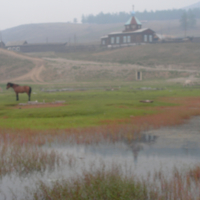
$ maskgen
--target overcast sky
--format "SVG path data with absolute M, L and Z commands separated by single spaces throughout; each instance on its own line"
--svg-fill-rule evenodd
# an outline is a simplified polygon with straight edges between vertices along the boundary
M 82 15 L 95 14 L 102 12 L 106 13 L 110 12 L 110 13 L 123 11 L 127 12 L 131 11 L 133 3 L 136 11 L 151 10 L 159 10 L 166 9 L 181 8 L 190 5 L 199 1 L 200 0 L 142 0 L 138 1 L 128 0 L 1 0 L 0 23 L 0 29 L 2 30 L 16 26 L 24 24 L 36 23 L 53 22 L 66 22 L 70 21 L 72 22 L 74 18 L 77 18 L 80 23 Z

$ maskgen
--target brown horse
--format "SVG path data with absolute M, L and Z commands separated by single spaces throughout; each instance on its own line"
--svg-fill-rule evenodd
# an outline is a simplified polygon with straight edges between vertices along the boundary
M 16 100 L 18 101 L 19 100 L 18 95 L 18 93 L 27 93 L 27 94 L 29 97 L 29 102 L 30 100 L 30 99 L 32 88 L 28 86 L 22 86 L 12 83 L 7 83 L 7 88 L 8 90 L 11 86 L 13 88 L 16 94 Z

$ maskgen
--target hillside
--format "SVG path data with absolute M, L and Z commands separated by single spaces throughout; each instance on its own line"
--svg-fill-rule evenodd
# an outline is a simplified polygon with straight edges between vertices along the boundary
M 106 35 L 111 32 L 120 31 L 124 29 L 124 24 L 81 24 L 59 23 L 48 23 L 46 24 L 33 24 L 23 25 L 15 27 L 2 31 L 3 41 L 6 43 L 10 41 L 15 41 L 26 40 L 30 43 L 45 42 L 48 40 L 48 42 L 70 42 L 72 45 L 74 42 L 74 35 L 76 38 L 76 43 L 93 43 L 100 44 L 100 37 Z M 183 37 L 185 31 L 181 30 L 179 20 L 173 20 L 169 21 L 151 21 L 143 22 L 143 28 L 150 28 L 161 34 L 172 35 L 179 37 Z M 193 36 L 200 36 L 200 20 L 198 20 L 197 27 L 194 29 L 188 31 L 188 35 Z
M 180 27 L 180 23 L 179 20 L 168 20 L 164 21 L 148 21 L 147 23 L 143 23 L 143 27 L 146 28 L 150 28 L 156 32 L 162 35 L 171 35 L 175 37 L 184 37 L 184 30 Z M 189 36 L 200 37 L 200 20 L 197 20 L 197 24 L 195 28 L 187 30 L 187 35 Z
M 200 43 L 193 43 L 190 42 L 186 43 L 173 43 L 153 44 L 141 45 L 116 49 L 97 52 L 68 53 L 60 53 L 56 56 L 61 56 L 65 58 L 77 60 L 77 59 L 82 60 L 88 60 L 102 62 L 118 63 L 127 64 L 134 64 L 142 66 L 150 66 L 148 67 L 163 66 L 168 67 L 171 65 L 183 67 L 190 69 L 199 69 L 200 57 L 199 58 L 200 52 Z
M 173 44 L 153 44 L 122 48 L 113 50 L 109 50 L 89 52 L 88 51 L 67 53 L 54 53 L 52 52 L 40 53 L 40 55 L 43 59 L 37 58 L 38 53 L 21 54 L 5 50 L 0 49 L 0 86 L 4 85 L 8 82 L 20 83 L 43 84 L 67 84 L 68 86 L 72 84 L 76 85 L 81 81 L 88 83 L 92 81 L 104 83 L 112 81 L 114 85 L 118 81 L 134 81 L 136 72 L 139 69 L 143 71 L 143 76 L 144 80 L 156 78 L 177 78 L 182 76 L 187 78 L 188 76 L 199 77 L 200 49 L 200 43 L 179 43 Z
M 191 9 L 200 8 L 200 1 L 196 3 L 186 7 L 183 9 Z
M 40 78 L 40 74 L 44 69 L 44 62 L 42 59 L 38 58 L 33 58 L 26 55 L 21 54 L 10 51 L 5 50 L 0 48 L 0 83 L 12 82 L 19 81 L 25 81 L 39 83 L 37 82 L 42 82 L 44 81 Z
M 3 41 L 6 43 L 10 41 L 15 41 L 26 40 L 30 43 L 45 42 L 48 40 L 48 42 L 67 42 L 74 43 L 74 35 L 76 38 L 76 42 L 79 43 L 90 43 L 96 42 L 97 44 L 100 40 L 100 37 L 110 32 L 120 30 L 123 28 L 123 24 L 114 24 L 110 25 L 108 24 L 104 25 L 88 24 L 82 24 L 62 23 L 46 23 L 42 24 L 31 24 L 23 25 L 15 27 L 2 31 Z
M 189 78 L 187 77 L 197 78 L 199 77 L 200 49 L 200 43 L 180 43 L 172 44 L 153 44 L 130 47 L 109 50 L 89 52 L 85 51 L 81 52 L 61 53 L 45 53 L 40 55 L 46 60 L 46 70 L 41 75 L 46 82 L 57 84 L 63 83 L 69 85 L 73 84 L 82 85 L 79 83 L 84 82 L 84 84 L 93 82 L 94 83 L 104 85 L 108 82 L 113 82 L 114 85 L 118 82 L 134 81 L 136 78 L 136 71 L 141 69 L 143 80 L 156 79 L 167 79 L 171 78 L 176 79 L 182 77 Z M 32 53 L 28 55 L 36 56 L 39 53 Z M 175 82 L 183 82 L 184 79 L 179 79 Z

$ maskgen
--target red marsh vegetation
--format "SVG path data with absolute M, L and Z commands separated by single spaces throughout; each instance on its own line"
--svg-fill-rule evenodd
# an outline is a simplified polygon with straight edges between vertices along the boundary
M 194 116 L 200 115 L 200 97 L 170 97 L 166 98 L 161 98 L 166 102 L 175 103 L 177 106 L 157 107 L 152 107 L 146 108 L 152 110 L 157 111 L 156 113 L 148 115 L 140 116 L 130 116 L 130 118 L 126 119 L 107 120 L 101 121 L 101 125 L 96 127 L 80 128 L 71 128 L 63 130 L 58 129 L 52 130 L 35 130 L 27 129 L 23 130 L 11 129 L 0 129 L 0 138 L 5 142 L 7 141 L 22 144 L 36 144 L 41 145 L 45 143 L 46 141 L 51 142 L 55 141 L 55 137 L 61 142 L 71 141 L 77 143 L 88 143 L 99 142 L 106 139 L 113 142 L 124 139 L 133 140 L 139 137 L 141 132 L 146 130 L 153 129 L 157 129 L 161 127 L 178 125 L 183 123 L 187 120 Z

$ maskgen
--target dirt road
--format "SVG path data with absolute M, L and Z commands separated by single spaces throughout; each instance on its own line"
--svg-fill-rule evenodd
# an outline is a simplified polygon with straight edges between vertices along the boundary
M 0 53 L 4 54 L 5 55 L 12 56 L 12 57 L 21 59 L 28 60 L 34 63 L 35 65 L 33 69 L 32 69 L 27 73 L 15 78 L 11 78 L 1 81 L 0 82 L 2 83 L 9 82 L 13 82 L 17 81 L 19 82 L 30 81 L 36 83 L 44 83 L 44 81 L 41 77 L 41 72 L 45 70 L 45 66 L 44 65 L 45 61 L 43 59 L 31 57 L 14 52 L 5 50 L 4 49 L 0 49 Z
M 18 74 L 10 78 L 10 72 L 7 65 L 7 74 L 7 79 L 5 75 L 0 82 L 1 83 L 14 82 L 33 83 L 38 84 L 59 83 L 66 83 L 77 82 L 77 80 L 85 82 L 89 80 L 96 80 L 97 79 L 101 81 L 108 80 L 111 78 L 118 80 L 118 79 L 130 81 L 134 79 L 135 75 L 135 71 L 141 70 L 147 72 L 153 72 L 155 74 L 160 72 L 164 73 L 158 76 L 163 76 L 163 78 L 168 78 L 168 82 L 173 82 L 183 84 L 188 80 L 192 82 L 200 82 L 199 73 L 199 69 L 191 68 L 192 67 L 184 68 L 181 66 L 160 66 L 162 65 L 151 67 L 147 66 L 143 66 L 131 64 L 109 63 L 105 63 L 90 61 L 76 60 L 72 60 L 61 58 L 52 58 L 51 56 L 42 58 L 33 57 L 26 55 L 2 49 L 0 49 L 0 54 L 6 55 L 23 60 L 28 60 L 34 63 L 34 67 L 30 68 L 26 67 L 19 69 L 20 67 L 17 69 Z M 171 78 L 164 72 L 171 72 L 169 71 L 179 72 L 177 73 L 183 72 L 187 75 L 174 77 L 173 75 Z M 16 69 L 11 67 L 12 72 L 15 73 Z M 1 70 L 2 76 L 5 71 Z M 45 68 L 45 63 L 49 63 L 47 64 Z M 145 77 L 148 79 L 150 77 Z M 153 79 L 154 77 L 151 77 Z
M 189 67 L 188 68 L 176 65 L 171 65 L 167 66 L 161 65 L 151 67 L 149 66 L 144 66 L 133 64 L 127 64 L 99 62 L 80 60 L 71 60 L 63 58 L 56 58 L 44 57 L 43 59 L 47 61 L 48 62 L 50 62 L 53 67 L 54 71 L 54 75 L 56 73 L 60 75 L 60 80 L 69 80 L 74 81 L 75 77 L 79 76 L 81 80 L 91 79 L 95 75 L 99 77 L 102 76 L 102 77 L 109 73 L 110 73 L 110 77 L 121 74 L 122 77 L 124 73 L 124 80 L 126 75 L 127 78 L 129 73 L 131 74 L 133 70 L 137 71 L 154 72 L 155 74 L 161 72 L 174 72 L 188 74 L 182 77 L 179 76 L 175 77 L 168 77 L 168 78 L 167 82 L 184 84 L 186 80 L 190 80 L 192 82 L 200 82 L 200 78 L 195 76 L 199 74 L 199 69 L 197 69 Z M 85 79 L 84 78 L 84 73 L 86 77 Z

